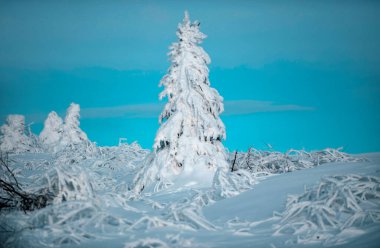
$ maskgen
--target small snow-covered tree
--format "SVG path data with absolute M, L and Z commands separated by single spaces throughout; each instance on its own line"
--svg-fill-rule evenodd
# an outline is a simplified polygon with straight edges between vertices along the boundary
M 50 112 L 47 118 L 44 123 L 44 127 L 39 136 L 40 142 L 44 145 L 49 146 L 53 146 L 54 144 L 58 144 L 62 138 L 63 130 L 63 121 L 54 110 L 53 112 Z
M 179 41 L 170 47 L 170 57 L 171 65 L 167 73 L 160 82 L 160 86 L 164 86 L 164 89 L 160 95 L 160 99 L 167 97 L 168 101 L 159 118 L 161 125 L 157 133 L 154 144 L 154 150 L 155 156 L 135 178 L 134 185 L 136 191 L 140 191 L 149 184 L 156 182 L 156 191 L 170 184 L 174 183 L 186 186 L 192 185 L 196 187 L 211 186 L 214 175 L 218 168 L 228 169 L 226 158 L 225 148 L 221 142 L 226 137 L 224 125 L 219 117 L 223 110 L 223 99 L 214 88 L 210 87 L 208 63 L 210 63 L 210 57 L 199 45 L 206 36 L 199 29 L 200 24 L 197 20 L 191 24 L 187 11 L 185 17 L 178 27 L 177 34 Z
M 62 143 L 63 145 L 78 144 L 89 141 L 88 140 L 87 135 L 81 130 L 79 126 L 80 124 L 79 117 L 80 119 L 80 107 L 79 105 L 75 103 L 71 103 L 66 113 L 65 121 L 63 125 L 63 132 Z
M 0 145 L 0 150 L 3 152 L 19 153 L 23 152 L 32 151 L 34 147 L 34 143 L 32 138 L 26 134 L 25 125 L 25 117 L 22 115 L 8 115 L 7 119 L 5 124 L 1 126 L 1 130 Z

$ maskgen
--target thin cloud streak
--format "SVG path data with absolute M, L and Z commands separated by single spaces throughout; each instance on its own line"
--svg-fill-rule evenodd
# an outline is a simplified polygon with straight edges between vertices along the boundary
M 158 118 L 165 104 L 161 103 L 155 104 L 153 103 L 149 104 L 136 104 L 108 107 L 86 108 L 81 108 L 81 119 L 91 119 L 122 118 L 127 118 L 131 119 L 138 118 Z M 236 100 L 234 101 L 225 101 L 224 106 L 225 110 L 222 114 L 222 116 L 228 116 L 247 115 L 257 113 L 274 112 L 297 111 L 311 111 L 316 109 L 313 107 L 302 106 L 293 104 L 277 104 L 271 101 L 241 100 Z M 43 123 L 48 114 L 40 113 L 26 114 L 26 123 Z M 59 111 L 58 114 L 63 118 L 65 117 L 65 113 Z M 6 115 L 0 116 L 1 120 L 5 121 Z
M 256 113 L 271 112 L 297 111 L 311 111 L 316 109 L 312 107 L 303 106 L 292 104 L 280 105 L 282 104 L 277 104 L 271 101 L 244 100 L 238 100 L 234 101 L 225 101 L 225 112 L 222 114 L 226 116 L 240 115 L 244 115 Z
M 154 118 L 158 117 L 164 106 L 163 102 L 160 104 L 139 104 L 129 105 L 110 107 L 90 108 L 86 108 L 82 109 L 81 114 L 82 118 L 86 119 L 105 118 Z M 281 105 L 270 101 L 242 100 L 237 100 L 235 101 L 224 101 L 225 109 L 223 115 L 227 116 L 244 115 L 262 112 L 273 112 L 296 111 L 310 111 L 316 109 L 312 107 L 303 106 L 292 104 Z
M 163 108 L 164 104 L 133 104 L 131 105 L 127 105 L 111 107 L 87 108 L 82 108 L 81 113 L 82 118 L 92 119 L 97 118 L 118 118 L 122 117 L 127 118 L 149 118 L 158 117 L 158 116 Z

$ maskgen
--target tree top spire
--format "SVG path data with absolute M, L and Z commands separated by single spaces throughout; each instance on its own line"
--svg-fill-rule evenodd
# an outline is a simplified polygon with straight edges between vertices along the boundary
M 202 42 L 202 40 L 206 38 L 206 35 L 202 33 L 199 29 L 200 23 L 199 21 L 195 21 L 191 23 L 188 11 L 186 10 L 184 13 L 184 18 L 182 23 L 179 23 L 178 27 L 177 34 L 178 37 L 180 42 L 183 42 L 193 44 L 198 44 Z
M 186 10 L 185 9 L 183 23 L 184 25 L 188 25 L 190 22 L 189 12 Z

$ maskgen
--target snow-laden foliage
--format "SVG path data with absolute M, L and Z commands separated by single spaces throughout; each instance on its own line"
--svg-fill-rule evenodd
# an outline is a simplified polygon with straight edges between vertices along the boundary
M 222 232 L 238 237 L 256 237 L 258 223 L 230 219 L 225 225 L 210 220 L 204 214 L 204 209 L 213 204 L 223 203 L 222 199 L 237 196 L 242 192 L 254 188 L 256 184 L 265 182 L 264 177 L 249 170 L 241 169 L 226 172 L 221 170 L 216 173 L 216 177 L 220 177 L 212 187 L 200 189 L 180 188 L 171 188 L 155 193 L 149 191 L 136 194 L 128 190 L 135 175 L 152 156 L 150 151 L 143 149 L 136 143 L 112 147 L 97 147 L 91 152 L 86 152 L 81 145 L 75 150 L 46 154 L 24 154 L 10 156 L 12 170 L 21 184 L 31 192 L 36 192 L 48 196 L 48 203 L 46 207 L 25 214 L 21 211 L 1 212 L 0 227 L 7 232 L 0 232 L 0 240 L 7 247 L 59 247 L 63 245 L 73 246 L 78 245 L 92 247 L 93 242 L 117 242 L 117 246 L 136 247 L 143 245 L 166 245 L 170 247 L 197 247 L 201 244 L 199 240 L 199 233 L 206 233 L 209 238 Z M 279 222 L 280 216 L 276 219 L 264 220 L 259 223 Z M 235 202 L 234 205 L 238 206 L 244 202 Z M 224 211 L 220 211 L 220 216 L 224 216 Z M 367 206 L 363 206 L 363 210 L 367 211 Z M 193 236 L 198 241 L 193 241 Z
M 7 247 L 60 247 L 63 245 L 67 245 L 71 246 L 80 244 L 82 242 L 97 238 L 105 233 L 117 233 L 121 231 L 123 226 L 131 225 L 127 219 L 112 215 L 105 208 L 100 206 L 94 201 L 69 201 L 55 205 L 51 205 L 43 209 L 38 210 L 29 216 L 20 216 L 19 212 L 12 215 L 6 215 L 0 222 L 1 226 L 9 226 L 10 222 L 15 234 L 10 236 L 12 229 L 7 231 L 11 231 L 3 244 Z
M 353 157 L 346 153 L 342 152 L 342 148 L 335 149 L 329 148 L 319 151 L 308 152 L 304 150 L 299 150 L 291 149 L 284 153 L 273 151 L 261 151 L 254 148 L 250 148 L 246 153 L 238 152 L 230 153 L 230 158 L 229 158 L 231 170 L 234 171 L 240 169 L 248 170 L 258 177 L 294 171 L 296 170 L 310 168 L 323 164 L 333 162 L 354 162 L 361 161 L 363 158 Z
M 94 198 L 93 188 L 91 184 L 88 179 L 88 174 L 79 168 L 73 165 L 67 166 L 55 166 L 48 171 L 41 179 L 36 182 L 37 186 L 38 184 L 40 189 L 34 190 L 42 194 L 50 195 L 53 199 L 53 203 L 55 204 L 67 201 L 76 200 L 86 200 Z
M 285 211 L 279 215 L 281 218 L 281 222 L 275 226 L 275 231 L 274 235 L 291 234 L 297 236 L 296 240 L 291 240 L 288 242 L 307 243 L 323 242 L 326 244 L 336 244 L 345 241 L 338 239 L 347 234 L 349 229 L 352 236 L 354 233 L 361 234 L 360 227 L 367 226 L 376 223 L 380 223 L 380 177 L 353 175 L 324 177 L 318 185 L 310 189 L 306 189 L 304 194 L 289 196 L 287 202 Z
M 79 126 L 80 124 L 79 117 L 80 119 L 80 107 L 79 105 L 75 103 L 71 103 L 68 109 L 67 110 L 65 120 L 63 125 L 63 129 L 62 144 L 65 145 L 78 144 L 88 142 L 88 139 L 86 134 L 81 130 Z
M 10 166 L 10 161 L 7 154 L 0 154 L 0 175 L 1 173 L 0 182 L 0 211 L 9 210 L 9 211 L 13 210 L 32 211 L 36 209 L 44 208 L 48 204 L 49 198 L 47 194 L 29 191 L 31 189 L 27 189 L 20 184 L 19 181 L 15 175 L 16 171 L 12 170 Z
M 120 208 L 126 211 L 140 213 L 138 209 L 131 207 L 128 202 L 131 197 L 127 192 L 128 178 L 132 179 L 135 170 L 140 168 L 140 161 L 150 152 L 142 149 L 136 142 L 116 147 L 100 147 L 91 152 L 87 152 L 83 146 L 78 146 L 76 150 L 67 150 L 49 155 L 39 154 L 40 159 L 32 159 L 31 155 L 27 154 L 12 156 L 10 166 L 24 188 L 28 188 L 28 192 L 46 196 L 48 201 L 47 207 L 36 210 L 31 215 L 25 215 L 21 212 L 14 211 L 2 214 L 0 225 L 4 232 L 0 234 L 0 240 L 7 247 L 40 247 L 68 245 L 74 245 L 110 233 L 121 233 L 130 227 L 132 222 L 125 218 L 109 212 L 109 208 Z M 102 197 L 98 197 L 100 193 Z
M 213 184 L 213 188 L 217 197 L 222 198 L 228 198 L 237 195 L 242 192 L 252 188 L 257 182 L 257 179 L 254 174 L 245 169 L 240 169 L 236 171 L 231 172 L 224 170 L 217 170 L 214 179 Z
M 202 48 L 198 46 L 206 36 L 199 29 L 200 23 L 196 21 L 192 23 L 186 11 L 183 22 L 178 25 L 177 36 L 179 41 L 171 46 L 169 55 L 171 61 L 171 65 L 167 73 L 160 82 L 160 86 L 165 86 L 159 98 L 167 97 L 168 100 L 159 118 L 161 125 L 156 136 L 154 146 L 155 156 L 145 165 L 144 172 L 140 173 L 135 181 L 135 188 L 138 193 L 152 183 L 156 184 L 155 191 L 173 184 L 182 184 L 182 186 L 203 187 L 211 186 L 215 172 L 219 168 L 228 169 L 225 150 L 221 142 L 226 137 L 225 128 L 219 116 L 223 111 L 223 99 L 215 89 L 210 87 L 208 64 L 210 63 L 210 58 Z
M 40 141 L 45 147 L 49 149 L 50 148 L 54 150 L 58 145 L 62 138 L 63 132 L 63 121 L 54 110 L 53 112 L 50 112 L 47 118 L 44 123 L 44 127 L 39 136 Z
M 5 152 L 12 153 L 35 152 L 39 150 L 38 144 L 36 142 L 36 137 L 28 130 L 26 130 L 25 123 L 25 117 L 22 115 L 8 115 L 6 119 L 6 123 L 0 127 L 1 134 L 0 137 L 0 151 Z
M 78 146 L 80 151 L 82 151 L 84 147 L 88 150 L 93 150 L 94 145 L 89 140 L 85 132 L 80 129 L 80 106 L 75 103 L 71 103 L 66 112 L 66 116 L 64 121 L 58 116 L 56 112 L 52 111 L 48 116 L 44 123 L 44 127 L 39 136 L 39 140 L 42 145 L 46 151 L 51 152 L 65 152 L 68 150 L 78 150 Z
M 218 170 L 215 175 L 213 183 L 213 188 L 217 197 L 228 198 L 239 194 L 242 192 L 252 188 L 260 180 L 273 175 L 304 169 L 311 168 L 323 164 L 333 162 L 358 162 L 363 160 L 363 158 L 353 157 L 348 154 L 341 151 L 341 148 L 337 149 L 328 148 L 320 151 L 307 152 L 303 150 L 296 150 L 292 149 L 284 153 L 273 151 L 261 151 L 251 147 L 246 153 L 240 152 L 229 153 L 229 163 L 230 171 L 222 170 Z

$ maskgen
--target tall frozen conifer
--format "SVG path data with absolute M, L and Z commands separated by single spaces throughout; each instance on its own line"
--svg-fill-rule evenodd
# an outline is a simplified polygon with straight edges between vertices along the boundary
M 186 186 L 211 186 L 214 175 L 217 168 L 227 168 L 226 156 L 222 141 L 226 137 L 224 125 L 219 117 L 223 110 L 223 99 L 214 88 L 210 87 L 208 64 L 211 62 L 209 56 L 199 45 L 206 37 L 199 29 L 200 24 L 197 20 L 191 24 L 187 11 L 182 23 L 178 24 L 177 36 L 179 41 L 171 45 L 169 53 L 171 64 L 167 74 L 162 79 L 160 83 L 164 88 L 160 95 L 160 99 L 167 97 L 168 101 L 159 118 L 161 126 L 157 133 L 154 144 L 154 157 L 138 175 L 135 179 L 135 190 L 140 191 L 150 184 L 155 183 L 155 191 L 174 183 Z

